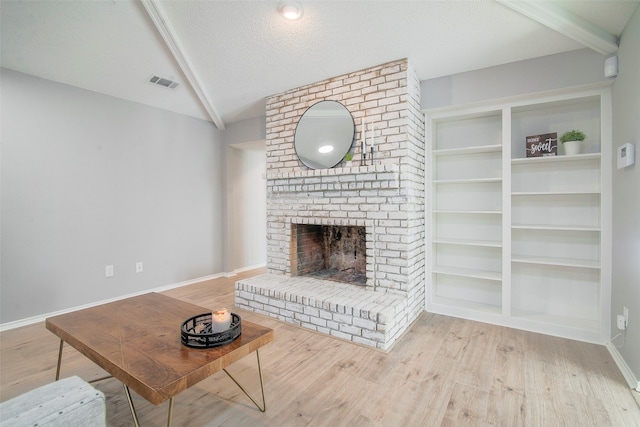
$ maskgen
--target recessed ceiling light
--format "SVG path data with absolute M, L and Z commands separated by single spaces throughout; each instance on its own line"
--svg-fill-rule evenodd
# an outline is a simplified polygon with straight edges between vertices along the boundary
M 334 147 L 330 145 L 324 145 L 326 146 L 321 146 L 318 150 L 319 152 L 323 154 L 328 153 L 332 151 L 333 151 Z
M 278 3 L 278 10 L 281 15 L 285 18 L 291 20 L 296 20 L 303 16 L 303 9 L 301 5 L 295 1 L 283 0 Z

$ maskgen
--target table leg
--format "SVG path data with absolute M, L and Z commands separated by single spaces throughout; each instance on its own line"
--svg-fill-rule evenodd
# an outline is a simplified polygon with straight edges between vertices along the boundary
M 132 399 L 132 397 L 129 388 L 123 384 L 132 415 L 136 427 L 140 427 L 139 421 L 137 415 Z M 169 406 L 167 426 L 170 427 L 172 426 L 172 422 L 174 403 L 174 399 L 172 396 L 169 401 Z
M 123 383 L 123 385 L 130 408 L 134 421 L 134 423 L 136 427 L 140 427 L 140 426 L 135 408 L 132 399 L 129 388 L 125 385 Z
M 61 364 L 62 355 L 64 342 L 61 338 L 60 340 L 59 351 L 57 364 L 56 375 L 55 380 L 58 381 L 60 376 Z
M 266 403 L 264 390 L 263 379 L 259 355 L 259 349 L 256 349 L 256 353 L 258 369 L 261 389 L 262 399 L 262 405 L 259 404 L 245 389 L 225 368 L 224 371 L 235 383 L 254 404 L 261 412 L 266 412 Z
M 62 339 L 60 341 L 58 358 L 56 371 L 56 375 L 55 380 L 58 381 L 60 376 L 61 368 L 61 362 L 63 350 L 64 342 Z M 91 384 L 107 379 L 112 378 L 114 377 L 110 375 L 109 376 L 105 376 L 100 378 L 89 381 L 87 381 Z
M 95 384 L 93 383 L 99 382 L 104 380 L 113 378 L 112 374 L 107 376 L 101 377 L 93 380 L 87 381 L 91 384 Z
M 170 427 L 172 426 L 173 409 L 174 405 L 174 399 L 172 396 L 169 401 L 169 406 L 168 419 L 167 426 Z

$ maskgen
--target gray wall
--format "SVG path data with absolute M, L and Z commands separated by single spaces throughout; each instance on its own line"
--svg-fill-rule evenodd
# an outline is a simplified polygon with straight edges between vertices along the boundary
M 228 124 L 223 135 L 223 141 L 225 145 L 231 145 L 240 143 L 251 142 L 259 140 L 266 141 L 266 116 L 259 116 L 261 117 L 252 118 Z
M 266 264 L 267 259 L 266 244 L 267 231 L 266 226 L 267 189 L 266 184 L 266 144 L 263 140 L 254 142 L 240 143 L 228 146 L 226 164 L 229 169 L 227 186 L 228 194 L 228 228 L 229 232 L 228 247 L 229 266 L 226 271 L 234 271 Z
M 266 168 L 266 115 L 228 124 L 223 135 L 223 141 L 226 146 L 225 177 L 225 242 L 224 261 L 225 271 L 231 273 L 235 271 L 266 264 L 266 182 L 263 178 Z
M 604 76 L 604 56 L 587 49 L 574 51 L 506 64 L 494 67 L 421 81 L 422 94 L 421 101 L 421 109 L 429 109 L 459 104 L 466 104 L 507 97 L 594 83 L 606 80 Z
M 617 170 L 616 165 L 617 148 L 624 143 L 635 143 L 636 162 L 640 162 L 640 7 L 638 7 L 622 34 L 618 53 L 619 63 L 619 73 L 612 89 L 613 117 L 613 222 L 612 309 L 612 337 L 619 332 L 616 327 L 616 314 L 622 314 L 623 305 L 630 310 L 630 324 L 627 330 L 624 346 L 618 349 L 637 379 L 640 380 L 640 167 L 638 163 L 628 168 Z M 617 339 L 614 344 L 620 344 L 623 340 Z
M 2 97 L 1 162 L 1 323 L 22 319 L 222 272 L 223 220 L 222 197 L 224 148 L 220 132 L 208 122 L 2 69 L 0 79 Z M 115 277 L 105 278 L 106 264 L 115 264 Z M 144 262 L 144 273 L 134 273 L 136 261 Z

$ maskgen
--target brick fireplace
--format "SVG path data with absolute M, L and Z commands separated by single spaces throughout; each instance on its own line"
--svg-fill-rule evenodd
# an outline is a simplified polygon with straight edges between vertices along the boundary
M 399 60 L 288 91 L 267 99 L 266 123 L 267 137 L 267 274 L 237 282 L 235 294 L 237 306 L 341 338 L 388 350 L 424 309 L 425 276 L 424 161 L 424 120 L 420 110 L 420 85 L 407 60 Z M 295 154 L 293 138 L 297 122 L 308 107 L 321 100 L 338 100 L 350 110 L 356 124 L 356 141 L 352 149 L 356 165 L 349 167 L 343 164 L 330 169 L 311 170 L 300 162 Z M 326 238 L 336 240 L 336 233 L 361 236 L 358 247 L 350 240 L 338 244 L 338 264 L 333 265 L 325 260 L 303 260 L 302 271 L 299 257 L 301 249 L 319 252 L 323 249 L 300 248 L 300 230 L 312 239 L 311 246 Z M 379 131 L 374 164 L 361 165 L 360 136 L 362 119 L 375 122 Z M 345 280 L 346 275 L 326 278 L 320 274 L 308 275 L 306 271 L 314 262 L 325 265 L 318 270 L 353 270 L 358 280 Z
M 344 283 L 359 285 L 366 285 L 366 227 L 356 226 L 347 226 L 300 224 L 292 224 L 291 241 L 291 252 L 292 276 L 303 276 L 308 275 Z

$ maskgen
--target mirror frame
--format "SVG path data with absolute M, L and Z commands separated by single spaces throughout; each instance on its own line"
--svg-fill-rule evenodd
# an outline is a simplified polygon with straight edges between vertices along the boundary
M 294 148 L 297 156 L 302 163 L 312 169 L 319 169 L 332 168 L 339 164 L 352 147 L 356 132 L 354 118 L 350 111 L 340 101 L 328 100 L 322 100 L 313 104 L 300 116 L 294 134 Z M 319 149 L 324 146 L 334 147 L 329 153 L 318 154 Z M 337 114 L 324 116 L 321 114 L 314 116 L 319 111 L 329 111 Z M 328 106 L 329 103 L 337 106 L 331 110 L 325 110 L 319 107 Z M 313 120 L 317 118 L 324 118 L 324 123 L 319 124 Z M 327 119 L 332 119 L 332 122 L 327 123 Z

